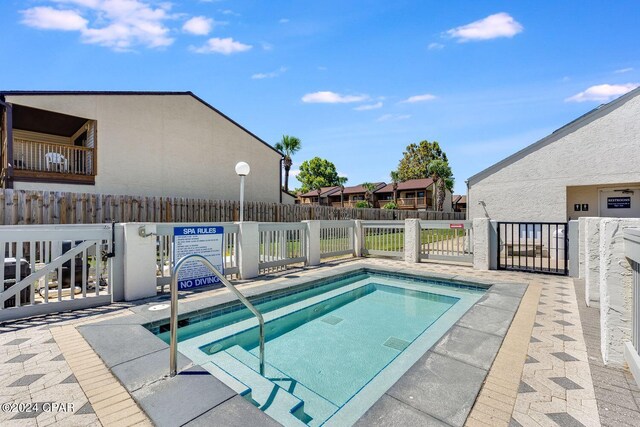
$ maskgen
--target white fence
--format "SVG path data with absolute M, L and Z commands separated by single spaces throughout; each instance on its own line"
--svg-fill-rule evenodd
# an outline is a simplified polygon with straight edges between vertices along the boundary
M 361 252 L 365 255 L 384 256 L 386 257 L 403 258 L 405 247 L 405 221 L 362 221 L 362 233 L 364 245 Z
M 0 227 L 0 246 L 4 251 L 3 268 L 0 275 L 4 287 L 0 294 L 0 321 L 41 314 L 89 307 L 122 300 L 134 300 L 155 296 L 170 284 L 172 267 L 176 261 L 173 255 L 174 228 L 192 225 L 221 225 L 224 229 L 224 273 L 230 278 L 250 279 L 259 275 L 284 270 L 294 265 L 317 265 L 324 259 L 346 256 L 377 256 L 397 258 L 413 262 L 440 256 L 448 259 L 467 260 L 471 253 L 470 229 L 457 230 L 459 234 L 438 236 L 438 254 L 429 237 L 426 241 L 406 237 L 409 223 L 413 234 L 420 225 L 427 234 L 448 226 L 449 222 L 420 222 L 416 218 L 403 221 L 362 221 L 358 220 L 308 221 L 293 223 L 135 223 L 88 225 L 41 225 Z M 449 249 L 444 250 L 445 239 Z M 425 252 L 425 258 L 416 255 Z
M 631 328 L 631 342 L 625 343 L 625 360 L 637 383 L 640 385 L 640 228 L 636 229 L 627 229 L 624 234 L 625 244 L 625 255 L 630 261 L 630 265 L 633 272 L 631 318 L 632 325 Z
M 29 316 L 73 309 L 85 308 L 111 303 L 111 282 L 112 226 L 108 224 L 100 225 L 18 226 L 0 226 L 0 247 L 3 252 L 3 266 L 0 270 L 0 281 L 3 285 L 0 295 L 0 321 Z
M 355 240 L 354 236 L 355 230 L 355 221 L 320 221 L 320 254 L 321 258 L 327 258 L 345 255 L 354 254 L 355 250 Z
M 162 223 L 156 225 L 157 271 L 157 285 L 161 291 L 165 291 L 165 286 L 169 285 L 171 280 L 171 270 L 174 262 L 173 255 L 173 249 L 174 227 L 184 226 L 186 223 Z M 224 275 L 230 278 L 237 278 L 239 272 L 238 263 L 238 235 L 239 225 L 232 223 L 216 224 L 224 227 L 224 245 L 223 249 L 224 253 L 223 263 Z M 205 225 L 202 223 L 195 223 L 191 225 Z
M 420 221 L 420 260 L 439 260 L 465 262 L 469 263 L 473 262 L 473 226 L 471 221 Z
M 258 266 L 260 273 L 266 273 L 283 269 L 292 264 L 305 263 L 307 260 L 307 244 L 306 240 L 307 226 L 303 223 L 260 223 L 258 226 L 259 238 L 259 261 Z

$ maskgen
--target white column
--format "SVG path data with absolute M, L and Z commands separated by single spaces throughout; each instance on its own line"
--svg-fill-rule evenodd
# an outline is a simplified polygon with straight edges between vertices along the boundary
M 235 223 L 239 226 L 238 241 L 239 248 L 238 253 L 239 254 L 238 263 L 241 279 L 248 279 L 257 277 L 259 273 L 259 244 L 260 246 L 258 223 L 256 222 L 244 222 L 240 223 Z
M 585 293 L 585 302 L 587 306 L 599 308 L 600 298 L 600 225 L 601 218 L 585 218 L 584 249 L 584 267 Z
M 114 227 L 115 243 L 114 241 L 115 253 L 111 261 L 111 270 L 110 277 L 112 293 L 112 301 L 125 301 L 124 286 L 124 251 L 125 245 L 124 232 L 124 228 L 122 224 L 115 224 Z
M 316 220 L 306 220 L 301 222 L 306 223 L 307 229 L 307 265 L 313 266 L 321 264 L 320 232 L 320 221 Z
M 420 263 L 420 219 L 406 219 L 405 222 L 404 244 L 405 256 L 405 262 L 412 263 Z
M 473 218 L 473 268 L 477 270 L 481 270 L 485 271 L 490 269 L 491 263 L 491 250 L 490 246 L 491 242 L 490 233 L 491 226 L 489 218 Z
M 365 238 L 362 226 L 362 220 L 355 220 L 354 231 L 354 249 L 355 257 L 362 257 L 362 250 L 365 244 L 364 239 Z
M 124 297 L 125 301 L 129 301 L 156 296 L 157 292 L 157 285 L 156 272 L 157 268 L 156 259 L 156 236 L 140 237 L 139 232 L 139 228 L 144 226 L 147 234 L 156 233 L 156 228 L 155 224 L 134 223 L 123 223 L 124 233 L 123 267 L 124 273 Z
M 580 274 L 579 270 L 580 260 L 580 241 L 579 224 L 577 220 L 572 220 L 574 221 L 569 221 L 568 240 L 568 246 L 569 254 L 568 252 L 569 264 L 569 276 L 572 277 L 578 278 Z

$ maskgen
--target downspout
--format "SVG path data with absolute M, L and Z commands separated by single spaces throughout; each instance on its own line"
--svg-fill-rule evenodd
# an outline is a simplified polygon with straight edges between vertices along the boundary
M 280 165 L 279 170 L 279 203 L 282 204 L 283 199 L 282 201 L 283 196 L 282 194 L 283 190 L 282 188 L 283 168 L 284 156 L 282 156 L 279 165 Z
M 469 219 L 469 209 L 471 205 L 470 206 L 469 187 L 469 182 L 468 178 L 465 182 L 467 189 L 466 198 L 467 196 L 466 202 L 465 217 L 468 221 Z
M 6 113 L 6 125 L 5 123 L 7 140 L 6 154 L 6 164 L 1 166 L 5 170 L 5 174 L 3 186 L 4 188 L 13 189 L 13 140 L 12 117 L 12 106 L 10 103 L 6 103 L 3 95 L 0 99 L 0 106 L 2 106 Z

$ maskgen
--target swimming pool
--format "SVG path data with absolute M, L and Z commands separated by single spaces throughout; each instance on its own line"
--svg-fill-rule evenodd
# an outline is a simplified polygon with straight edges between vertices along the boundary
M 292 290 L 251 300 L 264 315 L 266 339 L 265 348 L 265 377 L 259 375 L 257 322 L 247 310 L 237 304 L 222 307 L 181 321 L 179 332 L 179 351 L 210 372 L 283 425 L 349 425 L 356 421 L 417 360 L 443 336 L 446 332 L 486 291 L 485 287 L 386 273 L 360 272 L 328 281 L 317 281 Z M 159 328 L 154 331 L 163 339 L 168 340 L 167 332 Z

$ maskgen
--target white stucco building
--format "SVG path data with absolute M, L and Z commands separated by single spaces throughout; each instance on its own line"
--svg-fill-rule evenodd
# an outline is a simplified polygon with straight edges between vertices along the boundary
M 2 184 L 3 188 L 151 196 L 192 197 L 212 199 L 237 200 L 239 196 L 239 180 L 234 170 L 236 162 L 244 161 L 250 164 L 251 172 L 246 181 L 245 194 L 247 200 L 271 202 L 293 202 L 292 197 L 281 195 L 281 153 L 191 92 L 40 92 L 8 91 L 0 93 L 2 144 Z
M 548 136 L 469 178 L 468 183 L 468 219 L 487 217 L 500 221 L 564 221 L 581 217 L 640 217 L 640 87 L 611 102 L 595 109 L 552 133 Z

